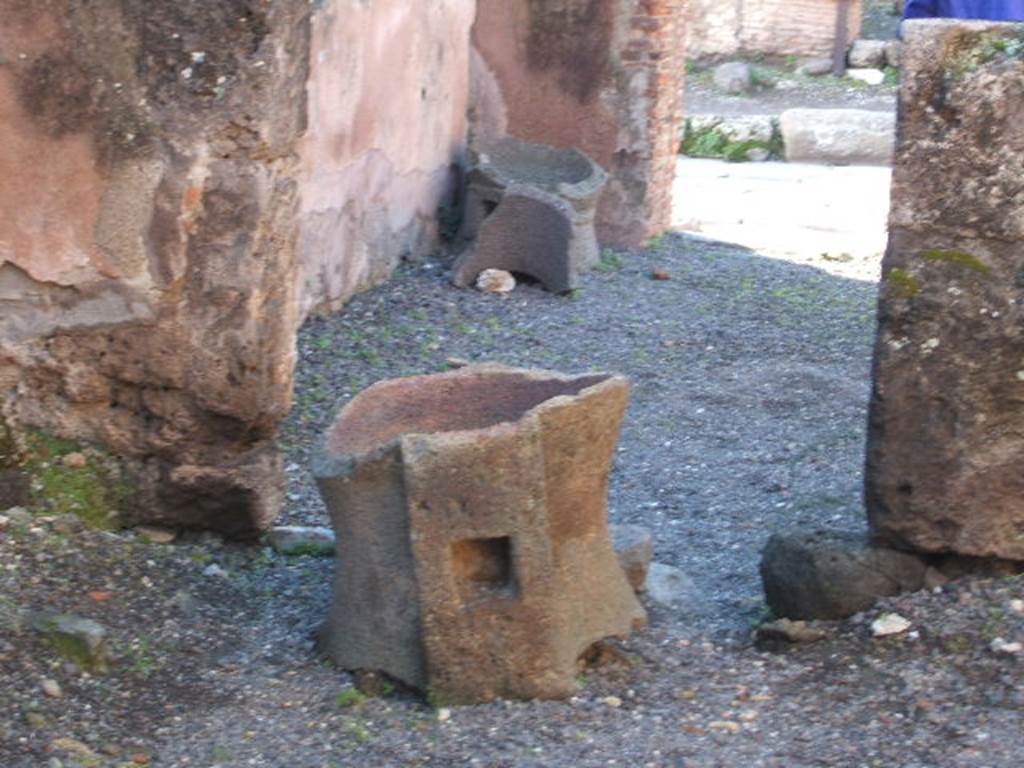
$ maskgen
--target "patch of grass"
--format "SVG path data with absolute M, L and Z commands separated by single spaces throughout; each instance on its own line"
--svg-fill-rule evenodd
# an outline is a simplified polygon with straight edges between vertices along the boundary
M 288 557 L 302 557 L 306 556 L 313 557 L 332 557 L 337 553 L 333 544 L 306 542 L 288 549 L 284 554 Z
M 335 697 L 335 701 L 338 707 L 343 708 L 351 708 L 360 706 L 368 700 L 368 697 L 356 688 L 347 688 L 342 691 Z
M 779 71 L 773 68 L 764 66 L 751 66 L 751 81 L 755 87 L 766 88 L 774 88 L 782 77 Z
M 619 270 L 625 265 L 621 255 L 607 248 L 601 251 L 599 263 L 595 265 L 594 270 L 603 273 L 611 273 Z
M 346 733 L 355 741 L 360 744 L 369 743 L 372 739 L 372 734 L 365 724 L 356 720 L 351 720 L 346 727 Z
M 148 677 L 160 667 L 160 663 L 148 640 L 144 638 L 131 643 L 124 651 L 123 655 L 127 662 L 127 670 L 138 677 Z
M 681 154 L 692 157 L 723 159 L 730 162 L 745 162 L 750 160 L 750 154 L 753 150 L 762 149 L 768 153 L 769 158 L 778 158 L 785 154 L 780 129 L 774 125 L 770 141 L 752 139 L 736 139 L 728 135 L 719 123 L 697 128 L 693 127 L 692 121 L 686 120 L 684 134 L 680 149 Z
M 119 526 L 116 514 L 131 498 L 131 487 L 124 481 L 113 458 L 97 449 L 87 449 L 75 442 L 53 436 L 37 430 L 24 430 L 22 434 L 24 447 L 21 466 L 31 479 L 33 510 L 57 515 L 76 514 L 87 526 L 97 529 L 113 529 Z M 71 454 L 78 454 L 85 459 L 83 464 L 67 465 L 63 459 Z

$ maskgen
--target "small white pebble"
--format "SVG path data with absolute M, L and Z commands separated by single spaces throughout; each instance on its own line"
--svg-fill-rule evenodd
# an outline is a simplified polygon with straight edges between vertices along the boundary
M 1014 655 L 1024 652 L 1024 645 L 1020 642 L 1008 642 L 1001 637 L 997 637 L 990 643 L 990 649 L 995 653 L 1000 653 Z
M 876 637 L 881 637 L 899 634 L 907 631 L 911 626 L 911 622 L 906 618 L 895 613 L 885 613 L 878 617 L 871 625 L 872 634 Z
M 1020 599 L 1014 599 L 1009 602 L 1009 606 L 1012 611 L 1016 613 L 1024 615 L 1024 600 Z
M 622 699 L 616 696 L 608 696 L 601 700 L 604 705 L 614 708 L 618 708 L 622 706 Z
M 60 698 L 63 696 L 63 692 L 58 682 L 48 678 L 41 681 L 41 687 L 44 694 L 51 698 Z
M 437 720 L 440 722 L 446 722 L 450 720 L 452 714 L 450 708 L 443 707 L 437 710 Z

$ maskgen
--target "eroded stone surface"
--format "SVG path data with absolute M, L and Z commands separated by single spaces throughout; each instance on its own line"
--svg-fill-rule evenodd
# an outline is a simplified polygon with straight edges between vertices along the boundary
M 774 534 L 769 540 L 763 554 L 760 569 L 768 604 L 776 616 L 791 619 L 841 619 L 871 607 L 879 598 L 919 589 L 923 586 L 927 566 L 924 560 L 914 555 L 871 545 L 864 535 L 824 531 Z
M 313 4 L 307 97 L 308 130 L 300 143 L 301 172 L 300 245 L 303 312 L 337 310 L 357 291 L 384 281 L 402 258 L 417 258 L 438 249 L 438 210 L 445 209 L 453 217 L 467 139 L 470 33 L 477 0 L 333 0 Z
M 638 592 L 645 591 L 648 573 L 653 555 L 653 537 L 649 530 L 641 526 L 629 524 L 612 524 L 610 528 L 612 543 L 620 564 L 634 590 Z
M 576 287 L 580 271 L 597 262 L 599 253 L 594 227 L 594 217 L 598 199 L 607 179 L 606 172 L 577 150 L 562 150 L 507 138 L 476 152 L 474 166 L 468 176 L 468 198 L 462 235 L 469 245 L 453 267 L 453 282 L 462 287 L 472 284 L 484 270 L 493 269 L 526 274 L 538 280 L 550 291 L 563 293 Z
M 892 162 L 895 140 L 895 119 L 892 113 L 850 109 L 811 109 L 800 108 L 787 110 L 780 115 L 780 124 L 787 161 L 852 165 L 887 165 Z
M 436 701 L 469 702 L 497 698 L 567 697 L 575 692 L 576 659 L 598 639 L 627 633 L 645 618 L 610 544 L 606 516 L 607 476 L 629 390 L 622 378 L 599 374 L 578 377 L 476 364 L 450 373 L 381 382 L 351 401 L 328 432 L 314 470 L 337 534 L 339 559 L 333 606 L 321 638 L 324 650 L 344 668 L 379 670 L 429 693 Z
M 246 536 L 267 525 L 280 507 L 282 474 L 272 441 L 277 424 L 289 409 L 296 327 L 306 311 L 337 308 L 352 292 L 383 280 L 402 256 L 418 256 L 438 244 L 438 208 L 450 204 L 466 138 L 469 34 L 475 0 L 417 1 L 303 0 L 148 3 L 143 0 L 0 0 L 0 172 L 8 181 L 0 192 L 0 408 L 18 429 L 33 428 L 104 448 L 122 460 L 133 503 L 122 521 L 211 528 Z M 0 456 L 0 500 L 23 503 L 22 481 Z
M 294 142 L 302 130 L 309 6 L 297 0 L 268 5 L 252 0 L 158 4 L 127 0 L 21 2 L 4 0 L 0 4 L 0 45 L 6 53 L 0 68 L 0 170 L 9 181 L 0 216 L 0 384 L 11 423 L 102 445 L 123 458 L 134 490 L 127 519 L 213 527 L 240 534 L 265 524 L 279 507 L 279 461 L 270 443 L 275 424 L 288 410 L 296 314 Z
M 1024 560 L 1024 302 L 1024 275 L 1019 246 L 1024 232 L 1024 206 L 1018 193 L 1024 172 L 1024 136 L 1019 127 L 1024 69 L 1006 42 L 1020 39 L 1019 25 L 920 21 L 905 24 L 900 121 L 888 249 L 884 261 L 868 440 L 866 499 L 870 526 L 876 538 L 921 551 Z

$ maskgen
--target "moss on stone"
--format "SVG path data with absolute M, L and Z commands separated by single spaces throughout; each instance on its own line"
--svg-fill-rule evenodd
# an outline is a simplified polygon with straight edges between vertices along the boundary
M 921 286 L 919 281 L 902 268 L 892 268 L 885 278 L 896 295 L 903 298 L 913 298 L 920 290 Z
M 1024 34 L 1016 30 L 994 31 L 979 33 L 967 30 L 962 30 L 947 41 L 945 55 L 946 69 L 957 78 L 963 77 L 986 65 L 1008 61 L 1018 61 L 1024 59 Z
M 85 449 L 77 443 L 35 431 L 26 433 L 26 468 L 31 477 L 34 507 L 44 509 L 51 514 L 75 514 L 87 525 L 94 528 L 114 528 L 118 526 L 117 513 L 129 498 L 130 489 L 120 476 L 111 457 L 93 448 Z M 85 460 L 81 465 L 69 465 L 63 460 L 71 454 L 80 454 Z
M 930 261 L 954 264 L 967 268 L 980 274 L 987 274 L 991 272 L 991 268 L 976 257 L 966 252 L 949 250 L 936 249 L 932 249 L 922 252 L 922 257 Z
M 116 514 L 130 498 L 130 488 L 121 476 L 117 462 L 109 455 L 95 448 L 87 448 L 73 441 L 56 437 L 34 429 L 17 429 L 0 416 L 0 469 L 18 469 L 29 478 L 31 493 L 31 511 L 43 514 L 75 514 L 87 525 L 94 528 L 107 529 L 117 527 Z M 78 461 L 66 462 L 65 457 L 76 453 Z

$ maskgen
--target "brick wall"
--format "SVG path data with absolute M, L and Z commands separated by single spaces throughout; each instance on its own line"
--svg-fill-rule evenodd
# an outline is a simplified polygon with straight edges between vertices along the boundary
M 477 55 L 474 62 L 474 139 L 481 142 L 505 133 L 535 142 L 581 148 L 610 172 L 611 178 L 598 211 L 598 236 L 606 244 L 635 245 L 668 227 L 677 135 L 682 118 L 681 96 L 685 49 L 685 0 L 480 0 L 473 36 Z
M 833 51 L 838 0 L 690 0 L 689 56 L 729 56 L 741 52 L 759 52 L 778 55 L 829 56 Z M 860 29 L 862 16 L 862 0 L 850 0 L 849 37 L 856 37 Z

